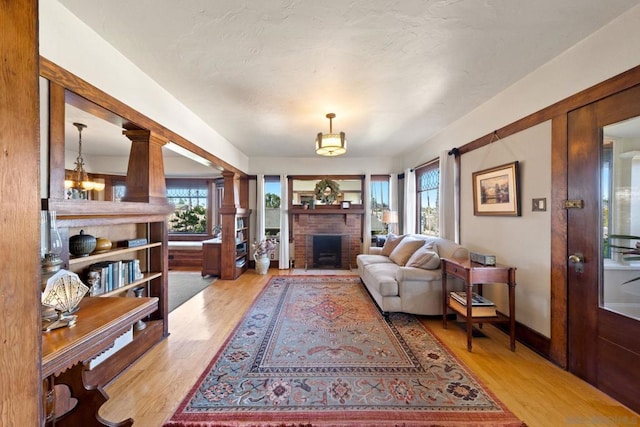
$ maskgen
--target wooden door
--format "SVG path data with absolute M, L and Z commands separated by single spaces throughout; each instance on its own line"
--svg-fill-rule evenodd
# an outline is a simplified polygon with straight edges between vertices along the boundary
M 636 277 L 640 277 L 640 261 L 628 261 L 633 255 L 624 255 L 615 246 L 634 247 L 640 240 L 614 237 L 622 235 L 640 236 L 640 85 L 571 112 L 568 123 L 568 195 L 570 206 L 567 213 L 568 225 L 568 366 L 569 370 L 633 409 L 640 412 L 640 395 L 637 391 L 640 378 L 640 280 L 632 281 Z

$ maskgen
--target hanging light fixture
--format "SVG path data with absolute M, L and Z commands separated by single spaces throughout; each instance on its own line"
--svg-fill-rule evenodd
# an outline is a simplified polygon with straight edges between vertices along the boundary
M 337 156 L 346 153 L 346 141 L 344 132 L 334 134 L 332 128 L 332 119 L 337 116 L 333 113 L 329 113 L 325 116 L 330 120 L 330 129 L 329 134 L 318 133 L 316 140 L 316 153 L 325 156 Z
M 79 149 L 75 164 L 76 165 L 73 171 L 73 175 L 71 180 L 65 180 L 64 183 L 66 189 L 75 189 L 81 191 L 88 191 L 92 190 L 97 191 L 101 191 L 105 189 L 105 184 L 101 182 L 90 181 L 88 175 L 84 168 L 84 161 L 82 157 L 82 130 L 88 126 L 81 123 L 72 123 L 78 129 L 79 135 Z

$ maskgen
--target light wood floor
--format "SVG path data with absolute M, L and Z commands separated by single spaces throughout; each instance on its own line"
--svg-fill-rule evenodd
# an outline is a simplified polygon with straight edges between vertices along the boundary
M 130 417 L 134 418 L 136 427 L 159 427 L 170 417 L 229 334 L 267 282 L 269 276 L 261 276 L 249 270 L 236 281 L 216 280 L 213 285 L 169 314 L 170 336 L 151 350 L 105 389 L 111 399 L 101 408 L 101 415 L 112 422 Z M 466 336 L 464 330 L 453 323 L 444 331 L 440 319 L 424 317 L 423 321 L 511 411 L 530 427 L 569 426 L 640 426 L 640 416 L 581 380 L 544 359 L 518 343 L 515 353 L 508 350 L 508 336 L 491 326 L 484 326 L 485 338 L 474 338 L 472 354 L 466 351 Z M 269 274 L 293 274 L 294 272 L 271 270 Z

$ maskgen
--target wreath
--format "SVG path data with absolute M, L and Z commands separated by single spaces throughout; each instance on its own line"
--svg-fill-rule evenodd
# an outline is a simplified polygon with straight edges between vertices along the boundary
M 326 204 L 332 204 L 338 199 L 339 195 L 339 184 L 335 181 L 328 179 L 323 179 L 318 182 L 315 187 L 315 196 L 316 200 Z

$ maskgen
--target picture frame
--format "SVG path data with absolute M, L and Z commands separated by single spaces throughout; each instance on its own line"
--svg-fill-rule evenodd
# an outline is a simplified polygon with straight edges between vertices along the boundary
M 519 162 L 514 162 L 475 172 L 472 174 L 473 188 L 473 193 L 474 215 L 479 216 L 521 216 L 520 201 Z
M 350 201 L 342 201 L 341 203 L 342 209 L 349 209 L 351 205 Z

